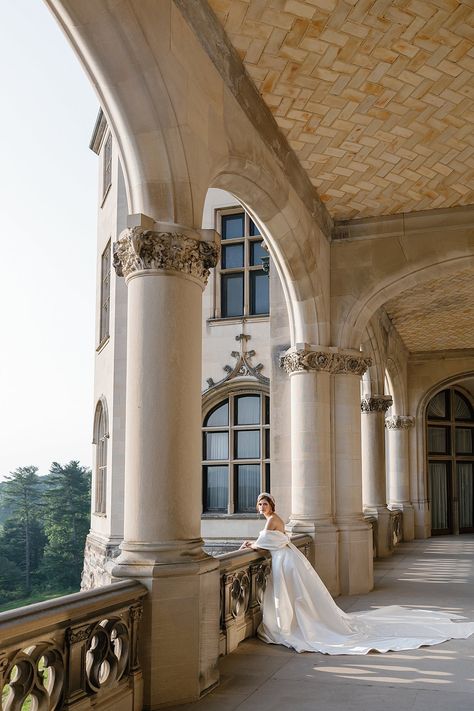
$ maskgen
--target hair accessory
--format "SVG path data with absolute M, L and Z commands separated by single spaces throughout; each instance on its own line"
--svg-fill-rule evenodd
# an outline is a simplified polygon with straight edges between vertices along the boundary
M 258 495 L 257 500 L 257 504 L 261 498 L 266 498 L 270 500 L 273 504 L 275 507 L 275 499 L 270 493 L 266 492 L 262 492 Z

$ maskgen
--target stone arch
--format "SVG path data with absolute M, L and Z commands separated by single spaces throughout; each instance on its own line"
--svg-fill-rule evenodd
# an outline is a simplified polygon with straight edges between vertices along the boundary
M 441 258 L 435 253 L 422 261 L 405 264 L 401 267 L 366 288 L 362 287 L 360 295 L 354 300 L 352 306 L 338 324 L 336 342 L 340 347 L 353 348 L 359 348 L 361 337 L 367 324 L 372 316 L 383 304 L 407 290 L 436 278 L 440 278 L 468 268 L 474 268 L 474 256 L 471 248 L 463 246 L 457 250 L 465 253 L 453 257 Z
M 254 162 L 236 157 L 232 157 L 217 170 L 210 183 L 210 187 L 223 189 L 236 197 L 259 226 L 267 244 L 282 285 L 288 312 L 292 345 L 303 343 L 329 345 L 328 286 L 328 273 L 324 273 L 324 255 L 322 251 L 325 238 L 304 210 L 298 210 L 298 198 L 286 192 L 274 177 Z
M 393 400 L 392 411 L 393 414 L 406 414 L 407 402 L 406 404 L 405 390 L 403 386 L 403 380 L 402 371 L 400 365 L 395 358 L 388 356 L 385 365 L 385 374 L 390 384 L 390 394 Z
M 104 422 L 104 436 L 108 438 L 110 436 L 109 431 L 109 419 L 107 401 L 105 396 L 101 395 L 96 404 L 94 416 L 93 427 L 93 436 L 92 443 L 97 445 L 99 437 L 99 427 L 102 417 Z

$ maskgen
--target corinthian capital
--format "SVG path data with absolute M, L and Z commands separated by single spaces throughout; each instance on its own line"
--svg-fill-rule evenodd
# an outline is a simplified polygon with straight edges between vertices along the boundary
M 361 403 L 361 413 L 382 412 L 386 412 L 393 403 L 392 396 L 369 396 L 367 395 L 362 398 Z
M 280 360 L 280 366 L 289 374 L 311 370 L 328 372 L 334 374 L 347 374 L 362 375 L 372 363 L 371 359 L 355 353 L 349 353 L 318 350 L 300 349 L 285 354 Z
M 216 265 L 220 251 L 216 244 L 202 241 L 177 232 L 163 232 L 145 229 L 141 227 L 133 227 L 122 232 L 119 239 L 114 245 L 113 264 L 118 276 L 128 277 L 135 272 L 147 270 L 170 270 L 193 276 L 206 285 L 210 269 Z
M 414 426 L 415 422 L 415 418 L 412 416 L 394 415 L 385 419 L 385 428 L 393 430 L 407 430 Z

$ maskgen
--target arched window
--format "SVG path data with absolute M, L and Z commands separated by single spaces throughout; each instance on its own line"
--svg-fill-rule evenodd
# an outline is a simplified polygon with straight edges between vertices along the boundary
M 203 427 L 203 508 L 205 513 L 255 513 L 256 497 L 261 490 L 270 490 L 270 427 L 269 397 L 263 393 L 253 392 L 231 394 L 212 408 L 205 417 Z
M 94 437 L 93 442 L 96 446 L 95 469 L 94 502 L 94 513 L 101 515 L 106 515 L 107 476 L 107 441 L 109 436 L 108 425 L 108 417 L 106 400 L 102 397 L 97 404 L 95 413 L 94 424 Z
M 426 414 L 427 426 L 427 447 L 432 525 L 432 534 L 461 533 L 474 532 L 474 410 L 467 397 L 453 386 L 438 393 L 428 403 Z

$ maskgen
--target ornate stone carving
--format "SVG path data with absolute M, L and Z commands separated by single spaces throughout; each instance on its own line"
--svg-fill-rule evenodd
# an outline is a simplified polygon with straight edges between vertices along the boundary
M 304 349 L 288 353 L 280 359 L 280 366 L 289 374 L 296 372 L 308 371 L 312 370 L 328 372 L 332 374 L 346 374 L 363 375 L 367 369 L 373 363 L 371 359 L 362 355 L 350 354 L 337 352 L 317 351 L 312 351 Z
M 124 231 L 114 245 L 113 264 L 118 276 L 128 277 L 135 272 L 145 270 L 171 270 L 194 276 L 206 284 L 208 279 L 210 269 L 216 265 L 219 254 L 219 248 L 216 244 L 198 240 L 183 234 L 172 232 L 160 232 L 139 227 L 135 227 Z
M 231 603 L 230 610 L 233 617 L 235 618 L 246 613 L 248 608 L 250 597 L 250 579 L 247 571 L 239 571 L 234 575 L 231 587 Z
M 378 395 L 374 396 L 365 395 L 361 401 L 361 412 L 365 414 L 376 412 L 386 412 L 393 403 L 392 396 L 382 396 Z
M 76 628 L 68 628 L 66 632 L 66 637 L 69 643 L 70 644 L 74 644 L 88 640 L 94 625 L 87 625 L 82 627 Z
M 415 422 L 415 418 L 412 416 L 398 415 L 394 415 L 385 419 L 385 428 L 393 430 L 407 430 L 414 426 Z
M 207 378 L 208 387 L 208 391 L 221 386 L 231 380 L 238 377 L 253 377 L 259 382 L 267 386 L 269 385 L 269 379 L 260 373 L 264 366 L 260 363 L 254 366 L 250 362 L 250 358 L 253 358 L 256 354 L 254 350 L 244 351 L 245 347 L 246 341 L 250 340 L 251 336 L 244 334 L 240 334 L 235 337 L 235 340 L 240 342 L 240 352 L 236 351 L 231 351 L 231 356 L 236 358 L 235 366 L 225 365 L 224 370 L 227 374 L 225 377 L 216 383 L 212 378 Z
M 130 619 L 134 621 L 139 620 L 141 620 L 143 616 L 143 607 L 140 603 L 140 605 L 136 605 L 131 607 L 129 610 Z
M 96 540 L 89 534 L 86 540 L 84 558 L 81 586 L 82 591 L 98 588 L 111 583 L 112 579 L 111 571 L 115 560 L 120 553 L 120 547 L 116 544 L 106 543 L 102 543 Z

